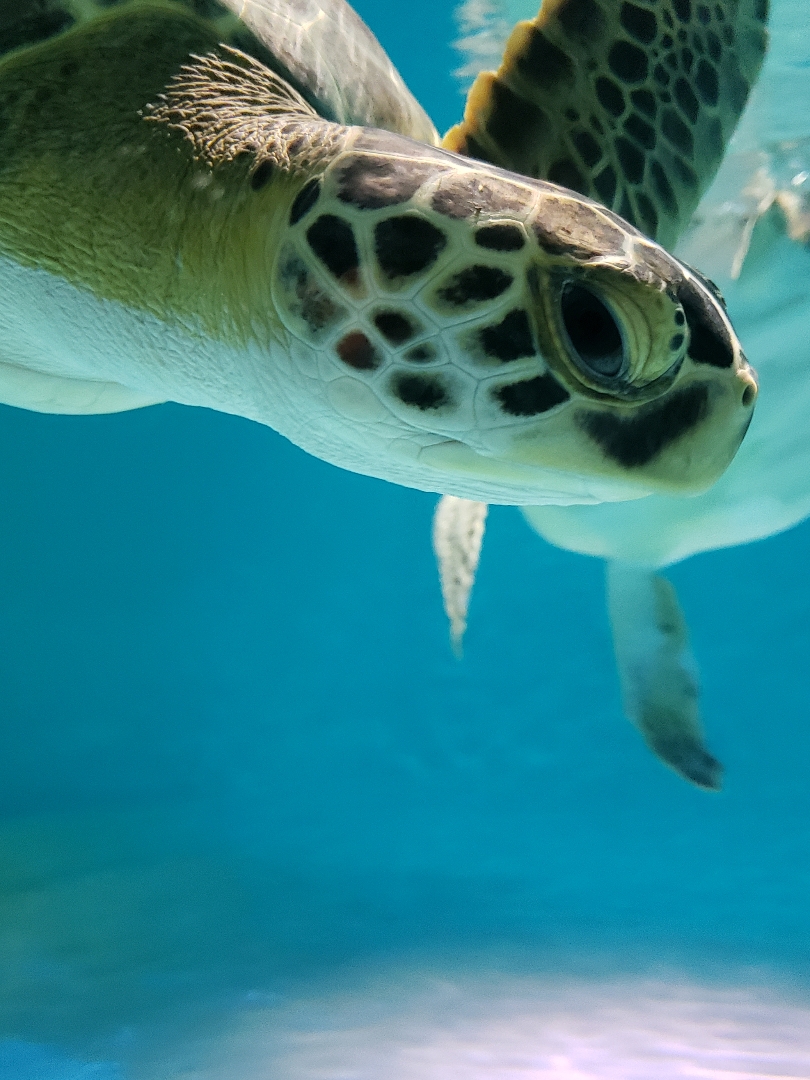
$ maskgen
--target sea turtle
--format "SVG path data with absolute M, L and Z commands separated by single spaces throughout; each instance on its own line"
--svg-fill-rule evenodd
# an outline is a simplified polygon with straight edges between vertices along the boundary
M 699 552 L 752 541 L 788 528 L 810 515 L 810 430 L 806 422 L 810 401 L 810 137 L 805 4 L 781 0 L 772 11 L 771 32 L 775 43 L 729 154 L 680 243 L 678 253 L 704 268 L 720 284 L 735 322 L 762 381 L 762 401 L 741 451 L 726 473 L 709 491 L 693 499 L 660 496 L 609 506 L 525 507 L 526 519 L 542 536 L 562 548 L 606 558 L 608 602 L 626 714 L 640 729 L 651 748 L 682 776 L 709 790 L 720 787 L 721 767 L 704 746 L 699 717 L 696 666 L 689 647 L 685 621 L 672 584 L 656 571 Z M 439 505 L 436 533 L 444 566 L 446 600 L 457 642 L 463 632 L 467 603 L 481 544 L 486 506 L 452 498 Z
M 509 77 L 473 89 L 464 124 L 441 140 L 370 32 L 343 0 L 4 0 L 0 5 L 0 328 L 0 401 L 47 412 L 110 412 L 170 400 L 240 414 L 271 426 L 311 453 L 349 469 L 432 491 L 505 503 L 589 503 L 705 489 L 731 461 L 751 418 L 757 385 L 720 301 L 710 284 L 648 237 L 673 238 L 718 166 L 766 49 L 763 0 L 714 0 L 711 6 L 676 0 L 549 0 L 539 21 L 518 28 L 508 51 Z

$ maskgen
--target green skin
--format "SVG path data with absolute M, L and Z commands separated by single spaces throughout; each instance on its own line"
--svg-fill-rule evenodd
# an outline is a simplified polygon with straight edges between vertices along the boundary
M 157 5 L 127 19 L 114 12 L 60 38 L 11 57 L 0 65 L 0 93 L 7 104 L 0 177 L 0 245 L 4 253 L 25 266 L 44 269 L 102 298 L 118 301 L 172 324 L 202 323 L 207 333 L 224 341 L 241 342 L 248 335 L 247 312 L 265 312 L 268 334 L 277 333 L 279 325 L 259 290 L 264 282 L 249 269 L 269 266 L 299 181 L 279 171 L 263 192 L 253 192 L 247 182 L 250 161 L 222 162 L 212 179 L 208 167 L 195 162 L 191 145 L 178 133 L 142 120 L 145 104 L 155 101 L 191 53 L 206 53 L 218 44 L 212 28 L 195 16 Z

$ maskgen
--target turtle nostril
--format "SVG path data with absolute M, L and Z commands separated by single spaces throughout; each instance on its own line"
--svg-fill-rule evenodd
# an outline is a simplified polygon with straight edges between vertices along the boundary
M 753 383 L 749 383 L 744 389 L 742 397 L 742 405 L 747 408 L 753 405 L 757 395 L 757 389 Z

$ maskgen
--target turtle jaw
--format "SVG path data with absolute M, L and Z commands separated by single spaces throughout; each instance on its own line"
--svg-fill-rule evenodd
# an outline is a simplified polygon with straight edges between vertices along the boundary
M 718 480 L 734 458 L 752 419 L 755 383 L 741 374 L 731 384 L 705 379 L 696 379 L 675 389 L 671 394 L 636 411 L 631 418 L 616 413 L 587 411 L 578 418 L 582 428 L 599 446 L 607 459 L 624 467 L 654 493 L 676 496 L 692 496 L 702 494 Z

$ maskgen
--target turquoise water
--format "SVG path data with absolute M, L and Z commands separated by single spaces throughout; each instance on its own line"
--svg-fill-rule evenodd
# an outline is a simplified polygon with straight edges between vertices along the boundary
M 752 545 L 697 557 L 672 569 L 700 664 L 709 744 L 726 766 L 725 791 L 714 797 L 690 787 L 655 761 L 621 713 L 599 562 L 552 548 L 530 531 L 516 509 L 492 510 L 462 663 L 451 656 L 429 537 L 435 497 L 338 471 L 301 453 L 272 432 L 232 417 L 168 405 L 115 416 L 67 419 L 2 408 L 0 469 L 0 1079 L 5 1080 L 341 1080 L 525 1078 L 810 1077 L 810 525 Z M 357 5 L 441 130 L 457 119 L 463 103 L 448 72 L 457 65 L 451 5 L 414 0 L 405 7 L 369 0 Z

